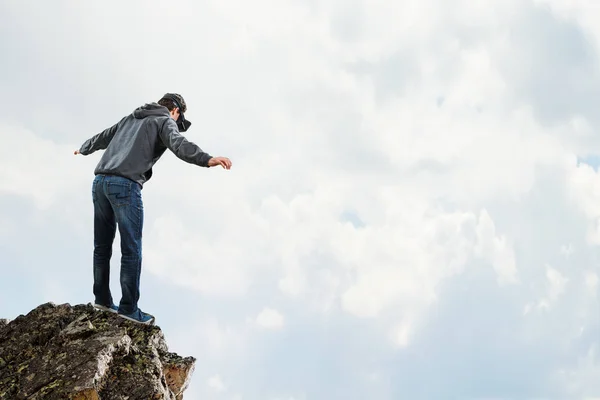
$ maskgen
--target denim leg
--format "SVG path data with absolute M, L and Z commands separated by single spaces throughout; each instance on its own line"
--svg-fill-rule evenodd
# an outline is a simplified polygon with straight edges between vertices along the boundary
M 143 206 L 140 187 L 136 182 L 123 178 L 114 176 L 108 181 L 107 194 L 113 207 L 117 222 L 121 241 L 121 263 L 120 280 L 122 292 L 122 296 L 119 306 L 119 312 L 129 314 L 137 312 L 140 293 L 140 283 L 142 252 Z
M 116 225 L 115 216 L 111 204 L 105 194 L 104 187 L 104 176 L 96 176 L 92 185 L 92 196 L 94 207 L 94 242 L 93 265 L 93 291 L 95 298 L 95 302 L 102 305 L 109 306 L 113 304 L 113 300 L 111 294 L 109 285 L 110 281 L 110 261 L 112 254 L 112 247 L 116 231 Z

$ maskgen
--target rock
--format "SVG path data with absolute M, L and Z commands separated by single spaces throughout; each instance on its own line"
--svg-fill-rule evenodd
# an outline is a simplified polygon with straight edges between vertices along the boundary
M 133 399 L 182 400 L 194 370 L 196 358 L 182 357 L 169 351 L 160 327 L 137 324 L 119 317 L 114 314 L 97 310 L 91 304 L 77 305 L 47 303 L 39 306 L 26 315 L 21 315 L 9 323 L 0 324 L 0 400 L 30 399 L 34 400 L 71 399 L 76 400 Z
M 176 400 L 183 400 L 183 392 L 188 386 L 192 375 L 193 369 L 195 365 L 194 361 L 191 357 L 183 358 L 173 353 L 165 353 L 163 356 L 163 372 L 167 381 L 167 385 L 172 391 L 176 397 Z

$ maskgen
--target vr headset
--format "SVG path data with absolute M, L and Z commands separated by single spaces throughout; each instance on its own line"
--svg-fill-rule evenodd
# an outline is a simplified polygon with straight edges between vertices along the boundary
M 179 132 L 184 132 L 188 130 L 191 125 L 190 121 L 185 119 L 184 114 L 182 111 L 182 108 L 178 100 L 175 96 L 168 94 L 162 97 L 168 99 L 172 100 L 179 109 L 179 116 L 176 122 L 178 127 Z

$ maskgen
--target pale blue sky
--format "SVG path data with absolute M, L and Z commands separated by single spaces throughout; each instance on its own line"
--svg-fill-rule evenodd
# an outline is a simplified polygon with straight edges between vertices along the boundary
M 211 154 L 231 157 L 233 170 L 195 168 L 166 152 L 142 192 L 146 207 L 140 308 L 155 315 L 173 351 L 199 358 L 186 399 L 244 400 L 415 399 L 600 399 L 600 312 L 599 299 L 600 189 L 597 103 L 600 93 L 598 66 L 600 25 L 593 8 L 564 1 L 489 0 L 484 7 L 465 1 L 427 0 L 419 4 L 372 1 L 258 1 L 225 0 L 202 2 L 108 1 L 91 5 L 73 1 L 42 3 L 0 1 L 0 88 L 0 271 L 0 317 L 13 318 L 45 302 L 78 304 L 92 301 L 92 225 L 91 182 L 100 153 L 76 158 L 71 151 L 143 103 L 158 100 L 166 91 L 183 94 L 193 126 L 185 135 Z M 113 297 L 118 300 L 119 247 L 115 242 L 112 278 Z

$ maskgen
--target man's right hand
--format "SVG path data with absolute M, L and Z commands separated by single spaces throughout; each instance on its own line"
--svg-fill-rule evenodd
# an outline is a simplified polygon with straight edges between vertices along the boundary
M 225 169 L 230 169 L 232 164 L 230 160 L 226 157 L 212 157 L 208 162 L 208 166 L 211 167 L 215 166 L 220 165 Z

